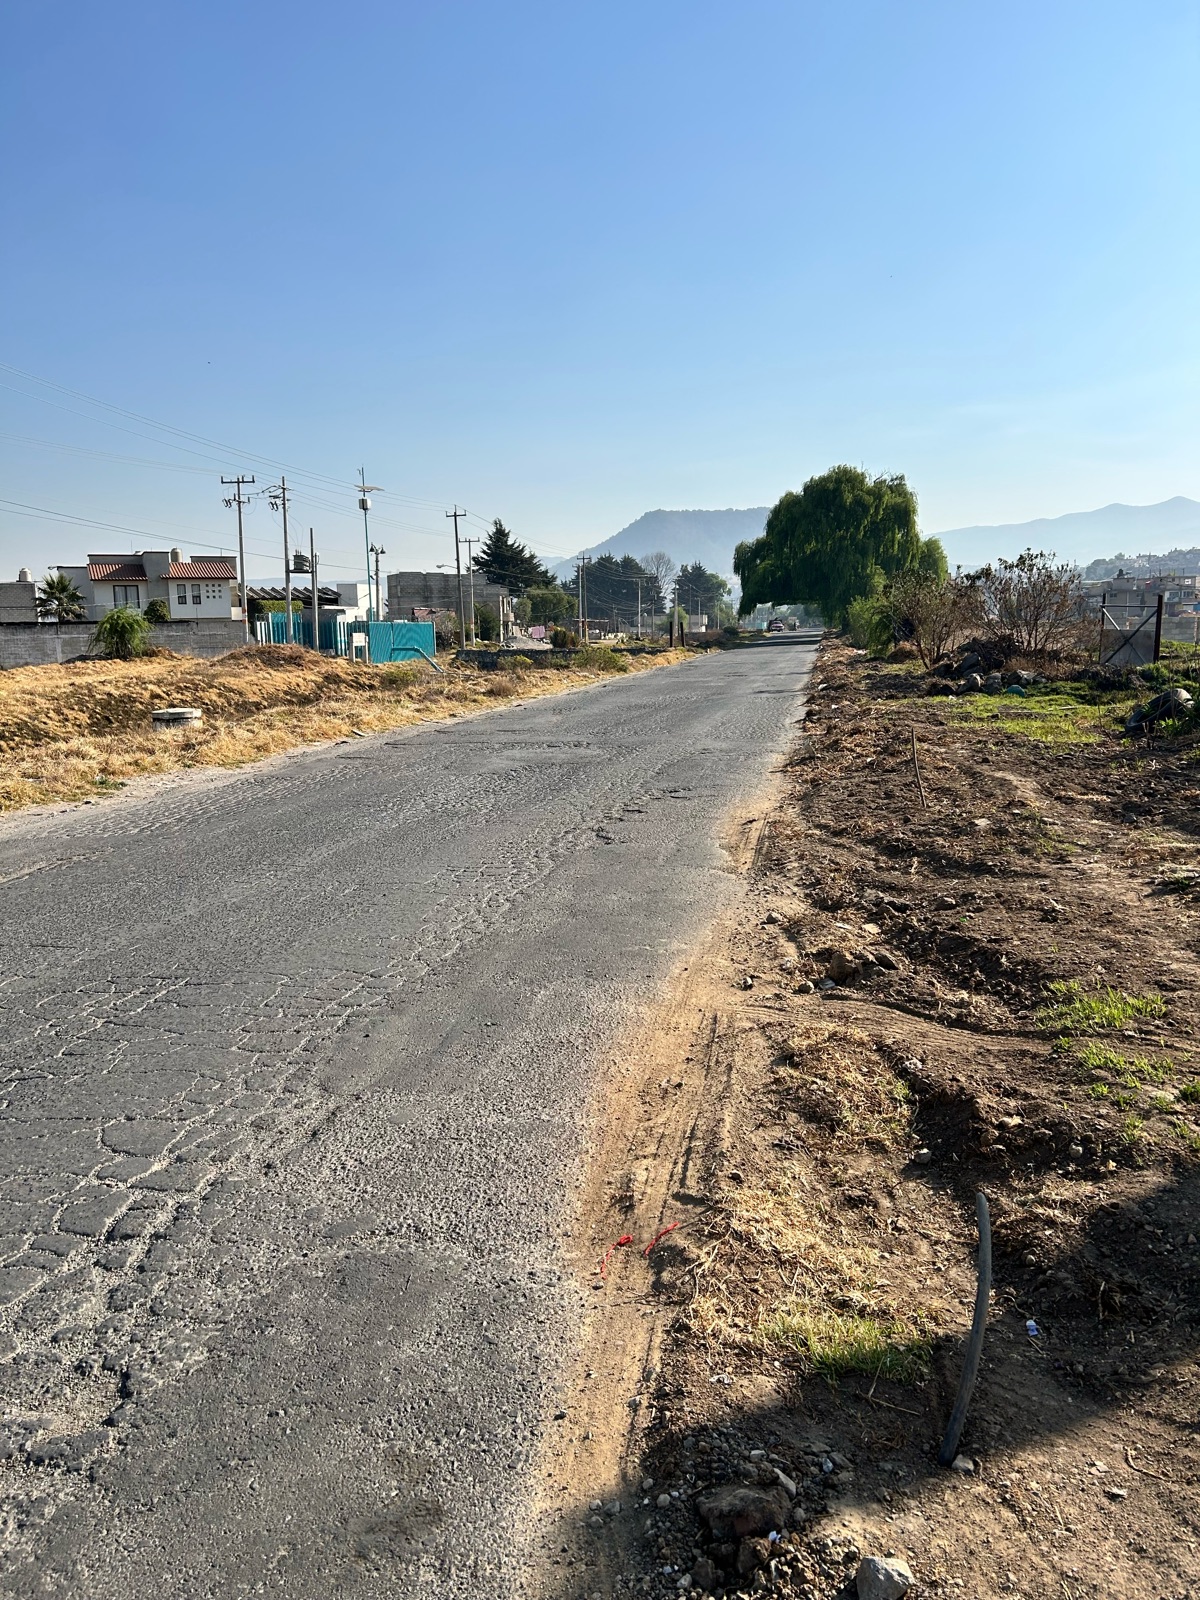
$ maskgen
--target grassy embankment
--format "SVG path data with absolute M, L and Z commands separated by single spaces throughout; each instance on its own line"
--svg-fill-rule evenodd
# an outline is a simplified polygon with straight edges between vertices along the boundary
M 121 790 L 130 779 L 195 767 L 234 767 L 301 746 L 459 716 L 511 698 L 529 699 L 594 682 L 617 671 L 637 671 L 686 659 L 680 650 L 626 656 L 608 649 L 581 650 L 572 668 L 538 669 L 519 657 L 505 670 L 483 671 L 453 664 L 441 675 L 424 663 L 374 666 L 321 657 L 295 647 L 249 647 L 210 661 L 164 655 L 127 662 L 91 661 L 16 669 L 0 674 L 0 812 L 35 804 L 92 799 Z M 155 731 L 151 710 L 172 705 L 197 706 L 205 719 L 196 729 Z

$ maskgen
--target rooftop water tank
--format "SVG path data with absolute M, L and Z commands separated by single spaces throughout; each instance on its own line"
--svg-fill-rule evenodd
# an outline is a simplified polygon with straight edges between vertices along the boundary
M 31 570 L 27 567 L 23 567 L 18 571 L 17 581 L 20 583 L 32 583 L 33 581 Z

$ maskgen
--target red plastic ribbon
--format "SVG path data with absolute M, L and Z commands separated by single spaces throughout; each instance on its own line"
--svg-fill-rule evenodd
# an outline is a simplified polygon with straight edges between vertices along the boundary
M 648 1257 L 651 1251 L 661 1239 L 681 1225 L 679 1221 L 675 1221 L 665 1227 L 652 1239 L 643 1252 L 643 1257 Z
M 625 1234 L 618 1239 L 606 1252 L 600 1264 L 599 1273 L 601 1279 L 605 1279 L 607 1264 L 617 1248 L 630 1245 L 633 1241 L 633 1235 Z

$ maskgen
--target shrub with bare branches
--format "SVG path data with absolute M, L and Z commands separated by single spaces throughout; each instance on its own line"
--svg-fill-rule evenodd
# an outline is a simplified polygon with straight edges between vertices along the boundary
M 969 581 L 976 588 L 980 626 L 985 635 L 1013 655 L 1020 655 L 1044 661 L 1050 653 L 1076 648 L 1084 612 L 1083 594 L 1077 570 L 1068 563 L 1056 564 L 1054 555 L 1028 549 L 1012 561 L 1002 559 L 972 575 Z
M 896 575 L 887 588 L 887 602 L 896 639 L 910 639 L 927 669 L 974 628 L 979 620 L 979 594 L 975 582 L 971 578 L 951 577 L 943 579 L 915 570 Z

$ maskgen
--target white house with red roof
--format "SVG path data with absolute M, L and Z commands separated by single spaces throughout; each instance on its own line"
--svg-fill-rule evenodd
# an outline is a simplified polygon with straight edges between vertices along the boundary
M 204 618 L 241 619 L 235 557 L 205 556 L 184 560 L 180 548 L 165 551 L 146 551 L 125 555 L 89 554 L 87 566 L 60 566 L 58 570 L 70 577 L 83 597 L 87 620 L 97 621 L 114 607 L 127 606 L 143 611 L 152 599 L 166 602 L 173 620 L 198 620 Z

